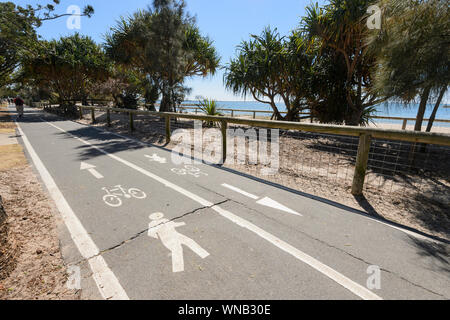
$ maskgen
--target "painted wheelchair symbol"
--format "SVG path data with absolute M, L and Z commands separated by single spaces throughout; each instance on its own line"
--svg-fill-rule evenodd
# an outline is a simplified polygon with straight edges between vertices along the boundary
M 146 198 L 148 196 L 144 192 L 136 188 L 131 188 L 127 190 L 122 187 L 120 184 L 110 189 L 106 188 L 102 188 L 107 194 L 103 196 L 103 201 L 108 205 L 112 207 L 120 207 L 122 204 L 122 196 L 126 199 L 136 198 L 141 200 Z
M 208 174 L 203 172 L 198 168 L 190 165 L 187 165 L 183 167 L 185 168 L 175 168 L 171 169 L 172 172 L 178 175 L 182 176 L 187 175 L 191 175 L 195 177 L 195 178 L 199 178 L 201 176 L 208 176 Z

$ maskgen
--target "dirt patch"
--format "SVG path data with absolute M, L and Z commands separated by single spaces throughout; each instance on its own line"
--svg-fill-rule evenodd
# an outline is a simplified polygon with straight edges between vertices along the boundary
M 9 249 L 1 243 L 1 247 L 5 255 L 15 255 L 15 263 L 8 265 L 8 277 L 0 281 L 0 299 L 29 300 L 48 300 L 59 299 L 70 300 L 79 299 L 80 292 L 67 289 L 66 285 L 67 277 L 66 268 L 61 255 L 57 230 L 57 214 L 50 199 L 44 191 L 32 170 L 31 166 L 27 163 L 20 145 L 0 146 L 0 194 L 3 200 L 3 204 L 7 217 L 6 221 L 9 227 Z

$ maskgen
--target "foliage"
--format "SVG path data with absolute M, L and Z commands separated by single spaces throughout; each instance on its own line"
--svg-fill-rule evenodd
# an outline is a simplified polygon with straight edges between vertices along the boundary
M 250 41 L 243 41 L 238 47 L 238 55 L 227 65 L 224 80 L 226 87 L 234 93 L 244 96 L 251 94 L 255 100 L 270 105 L 277 120 L 293 120 L 297 118 L 299 112 L 306 108 L 306 100 L 304 95 L 308 70 L 312 61 L 305 53 L 301 35 L 295 33 L 287 40 L 276 31 L 267 26 L 260 36 L 252 35 Z M 281 115 L 275 102 L 280 99 L 285 103 L 288 113 L 285 118 Z
M 22 81 L 40 88 L 45 88 L 56 94 L 61 105 L 67 105 L 70 101 L 81 100 L 86 100 L 91 91 L 92 92 L 96 82 L 105 80 L 108 77 L 110 65 L 105 55 L 101 49 L 90 37 L 82 36 L 77 33 L 71 36 L 63 37 L 58 40 L 49 41 L 41 41 L 39 50 L 35 54 L 24 59 L 21 72 L 21 77 Z
M 433 93 L 445 93 L 450 82 L 449 66 L 450 62 L 450 12 L 448 1 L 440 0 L 419 1 L 411 0 L 383 0 L 378 4 L 383 10 L 383 27 L 380 32 L 372 36 L 369 40 L 371 51 L 377 55 L 379 68 L 376 73 L 376 88 L 379 94 L 386 96 L 394 96 L 406 102 L 413 101 L 418 94 L 421 100 L 415 129 L 420 131 L 426 106 Z
M 198 102 L 197 106 L 202 110 L 205 115 L 212 116 L 222 116 L 222 115 L 218 110 L 217 105 L 217 101 L 212 99 L 204 98 Z M 214 122 L 206 122 L 206 126 L 210 127 L 214 127 Z
M 55 5 L 59 4 L 59 0 L 53 0 L 52 3 L 46 5 L 38 4 L 34 7 L 30 5 L 23 7 L 10 2 L 4 2 L 0 3 L 0 87 L 13 82 L 14 80 L 11 76 L 18 66 L 22 57 L 33 52 L 36 46 L 39 46 L 36 28 L 40 27 L 44 21 L 56 19 L 68 14 L 58 14 L 54 13 Z M 90 17 L 94 12 L 93 8 L 89 5 L 84 8 L 82 15 Z
M 367 8 L 374 2 L 369 0 L 330 0 L 328 4 L 323 7 L 319 7 L 318 4 L 308 6 L 306 9 L 307 14 L 302 20 L 301 30 L 307 35 L 313 45 L 318 45 L 323 50 L 333 50 L 340 54 L 344 60 L 346 68 L 345 73 L 346 77 L 345 84 L 345 94 L 347 109 L 345 123 L 352 125 L 357 125 L 362 122 L 362 117 L 365 109 L 385 101 L 388 97 L 380 98 L 372 91 L 373 86 L 372 71 L 376 67 L 374 55 L 367 52 L 367 44 L 365 40 L 371 30 L 367 28 L 366 22 L 368 17 Z
M 155 0 L 152 8 L 139 11 L 127 18 L 122 18 L 106 37 L 106 51 L 113 60 L 128 67 L 140 70 L 146 77 L 152 85 L 148 93 L 155 97 L 155 85 L 162 97 L 160 111 L 173 111 L 173 107 L 182 102 L 188 90 L 183 84 L 186 77 L 197 76 L 205 76 L 216 71 L 219 63 L 219 58 L 210 40 L 202 36 L 195 24 L 195 20 L 186 13 L 184 1 L 166 0 Z

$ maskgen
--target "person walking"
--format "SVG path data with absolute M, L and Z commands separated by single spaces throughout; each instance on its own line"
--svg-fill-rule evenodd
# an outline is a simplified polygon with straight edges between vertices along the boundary
M 19 118 L 22 118 L 24 113 L 24 103 L 23 99 L 19 96 L 18 96 L 14 99 L 14 103 L 16 107 L 16 110 L 19 116 Z

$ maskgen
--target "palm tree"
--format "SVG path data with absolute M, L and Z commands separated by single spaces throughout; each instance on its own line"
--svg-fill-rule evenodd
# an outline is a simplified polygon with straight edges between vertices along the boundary
M 200 101 L 197 105 L 203 112 L 205 115 L 212 116 L 222 116 L 222 112 L 221 114 L 217 109 L 217 101 L 212 99 L 205 98 Z M 205 124 L 209 127 L 213 127 L 214 126 L 214 122 L 208 122 Z
M 225 86 L 235 94 L 240 94 L 245 97 L 249 94 L 258 102 L 269 104 L 273 111 L 275 119 L 292 121 L 298 119 L 299 112 L 306 108 L 306 100 L 302 95 L 306 74 L 311 62 L 304 54 L 302 45 L 296 45 L 301 42 L 295 33 L 290 38 L 281 37 L 277 30 L 267 27 L 259 36 L 252 35 L 250 41 L 243 41 L 238 47 L 238 56 L 230 61 L 226 68 L 224 79 Z M 277 100 L 283 100 L 288 113 L 285 118 L 281 115 L 276 104 Z
M 380 98 L 372 92 L 372 78 L 371 71 L 375 66 L 375 59 L 373 55 L 367 53 L 367 44 L 365 40 L 370 30 L 367 28 L 366 21 L 368 16 L 367 10 L 373 1 L 369 0 L 330 0 L 328 4 L 321 8 L 317 4 L 306 7 L 306 15 L 302 20 L 301 30 L 306 34 L 313 44 L 319 43 L 323 50 L 330 48 L 338 53 L 343 57 L 346 67 L 346 99 L 348 110 L 348 117 L 345 124 L 352 125 L 357 125 L 361 123 L 362 116 L 365 114 L 365 110 L 386 100 L 386 98 Z
M 376 73 L 376 89 L 385 96 L 395 96 L 406 102 L 412 101 L 419 95 L 420 101 L 415 128 L 416 132 L 421 130 L 426 107 L 434 93 L 438 98 L 432 116 L 433 121 L 450 82 L 450 13 L 447 0 L 439 0 L 418 1 L 412 0 L 381 0 L 378 5 L 383 9 L 383 27 L 381 31 L 369 39 L 371 50 L 377 54 L 379 68 Z M 426 131 L 430 131 L 433 123 L 431 120 Z
M 185 1 L 165 0 L 154 0 L 153 8 L 139 11 L 127 18 L 122 18 L 106 37 L 106 51 L 113 60 L 126 66 L 138 69 L 152 79 L 152 83 L 156 84 L 159 92 L 162 96 L 160 111 L 174 111 L 174 106 L 182 101 L 188 89 L 183 84 L 186 77 L 199 76 L 205 77 L 209 74 L 213 74 L 219 66 L 220 59 L 210 39 L 201 35 L 193 19 L 185 11 Z

